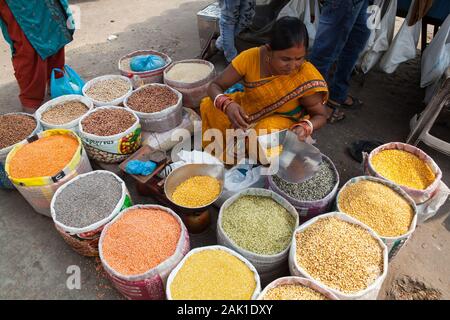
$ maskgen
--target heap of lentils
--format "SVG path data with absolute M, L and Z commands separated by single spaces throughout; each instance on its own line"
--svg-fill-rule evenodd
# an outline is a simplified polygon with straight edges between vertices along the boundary
M 273 181 L 281 190 L 294 199 L 301 201 L 316 201 L 325 198 L 333 189 L 336 183 L 337 179 L 336 175 L 330 163 L 324 159 L 320 165 L 318 171 L 311 178 L 300 183 L 294 183 L 288 182 L 276 175 L 273 176 Z
M 321 219 L 295 235 L 296 247 L 296 263 L 305 270 L 313 278 L 330 287 L 346 294 L 351 294 L 364 290 L 374 282 L 383 273 L 383 249 L 369 231 L 356 224 L 345 221 L 336 217 L 330 217 Z
M 152 113 L 159 112 L 171 106 L 175 105 L 178 101 L 178 97 L 169 87 L 152 85 L 141 89 L 135 92 L 128 98 L 126 103 L 128 107 L 136 111 L 146 113 Z
M 36 121 L 33 117 L 21 114 L 6 114 L 4 115 L 0 115 L 0 149 L 2 149 L 13 145 L 27 138 L 33 132 L 36 127 Z
M 414 215 L 414 210 L 407 200 L 393 189 L 381 183 L 367 180 L 363 180 L 349 185 L 342 189 L 339 195 L 338 203 L 340 210 L 352 216 L 372 228 L 379 235 L 383 237 L 397 237 L 403 235 L 408 232 Z
M 200 207 L 208 204 L 215 200 L 219 196 L 221 189 L 221 185 L 218 179 L 208 176 L 193 176 L 184 181 L 176 187 L 172 195 L 172 200 L 177 204 L 184 207 Z
M 112 223 L 105 233 L 102 244 L 103 257 L 109 266 L 117 272 L 124 275 L 135 275 L 142 274 L 154 268 L 169 258 L 175 253 L 181 234 L 181 227 L 179 223 L 173 215 L 163 210 L 150 208 L 137 208 L 130 209 L 119 218 Z
M 54 207 L 56 216 L 56 220 L 68 227 L 79 228 L 87 227 L 108 217 L 113 211 L 122 197 L 122 187 L 119 181 L 113 175 L 102 172 L 97 172 L 82 177 L 69 183 L 59 194 L 55 200 Z
M 255 274 L 244 262 L 237 257 L 223 250 L 217 249 L 207 249 L 191 254 L 185 261 L 175 276 L 170 286 L 171 293 L 173 300 L 250 300 L 256 288 Z
M 301 284 L 283 284 L 270 289 L 267 291 L 262 300 L 330 300 L 326 296 L 319 292 L 313 289 L 308 287 Z
M 123 79 L 119 78 L 112 78 L 95 82 L 86 90 L 85 94 L 90 98 L 98 101 L 105 102 L 110 102 L 124 96 L 132 88 L 129 82 Z
M 225 233 L 240 247 L 254 253 L 265 255 L 271 255 L 278 254 L 289 246 L 293 232 L 295 228 L 295 218 L 282 206 L 270 197 L 258 196 L 242 196 L 224 210 L 222 217 L 222 227 Z
M 124 132 L 128 129 L 133 126 L 136 121 L 135 115 L 125 109 L 99 109 L 85 117 L 81 122 L 83 130 L 85 132 L 99 136 L 109 136 L 117 134 Z
M 11 158 L 10 162 L 9 175 L 14 178 L 18 179 L 38 177 L 54 176 L 64 169 L 72 159 L 79 146 L 79 141 L 71 134 L 58 134 L 40 138 L 21 147 Z
M 378 173 L 385 178 L 399 185 L 406 186 L 414 189 L 423 190 L 433 183 L 436 177 L 430 166 L 416 155 L 406 151 L 393 149 L 391 150 L 383 150 L 372 157 L 371 162 L 372 165 L 376 171 Z
M 57 125 L 61 125 L 72 121 L 79 118 L 83 115 L 89 110 L 87 106 L 81 102 L 73 100 L 75 101 L 69 101 L 53 106 L 42 113 L 41 120 L 47 123 Z

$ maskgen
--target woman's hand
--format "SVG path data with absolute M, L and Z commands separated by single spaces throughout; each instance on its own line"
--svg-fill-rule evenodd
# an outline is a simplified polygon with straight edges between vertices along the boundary
M 294 128 L 293 129 L 292 131 L 296 134 L 299 141 L 305 141 L 308 136 L 309 136 L 307 130 L 302 126 L 298 126 Z
M 249 118 L 248 116 L 240 105 L 234 102 L 233 102 L 228 105 L 226 109 L 226 113 L 234 129 L 240 129 L 245 130 L 248 128 L 249 122 Z

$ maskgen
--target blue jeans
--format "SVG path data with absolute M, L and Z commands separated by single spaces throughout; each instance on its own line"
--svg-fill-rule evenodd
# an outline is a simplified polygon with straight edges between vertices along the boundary
M 216 42 L 216 47 L 224 52 L 225 57 L 229 63 L 237 56 L 237 51 L 235 47 L 235 36 L 236 36 L 251 24 L 255 13 L 255 4 L 256 0 L 220 0 L 219 3 L 221 10 L 221 15 L 219 23 L 220 31 L 220 35 Z
M 367 10 L 369 0 L 327 0 L 322 10 L 315 41 L 310 57 L 310 62 L 321 72 L 328 84 L 330 92 L 330 99 L 342 104 L 347 98 L 350 82 L 351 74 L 359 56 L 365 46 L 370 35 L 370 31 L 367 26 L 368 15 Z M 336 69 L 334 73 L 334 77 L 329 77 L 330 69 L 336 61 Z

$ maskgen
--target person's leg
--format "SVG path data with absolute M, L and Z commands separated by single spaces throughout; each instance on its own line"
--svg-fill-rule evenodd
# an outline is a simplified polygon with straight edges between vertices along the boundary
M 240 9 L 239 20 L 237 25 L 235 29 L 235 36 L 239 35 L 242 31 L 249 27 L 252 23 L 255 13 L 256 0 L 241 0 L 240 5 Z
M 236 57 L 237 53 L 235 46 L 235 29 L 237 24 L 239 20 L 239 14 L 240 0 L 220 0 L 221 14 L 219 23 L 220 31 L 220 35 L 215 44 L 220 50 L 224 51 L 224 54 L 227 61 L 230 62 Z
M 351 75 L 360 54 L 364 49 L 368 39 L 370 36 L 370 31 L 367 26 L 368 13 L 367 15 L 368 0 L 362 0 L 356 4 L 354 8 L 355 16 L 357 17 L 347 41 L 339 56 L 337 63 L 336 71 L 334 75 L 334 80 L 330 88 L 330 99 L 338 103 L 353 104 L 351 100 L 348 96 Z
M 338 57 L 351 31 L 354 21 L 352 13 L 353 0 L 326 0 L 321 13 L 315 41 L 309 57 L 310 62 L 316 67 L 329 84 L 331 81 L 329 73 L 331 67 Z
M 49 95 L 51 94 L 50 89 L 50 79 L 52 70 L 55 68 L 63 69 L 65 64 L 65 50 L 63 46 L 56 54 L 55 54 L 50 57 L 46 60 L 47 67 L 46 82 L 48 87 L 48 91 Z
M 7 26 L 8 33 L 14 45 L 14 53 L 12 59 L 13 66 L 20 91 L 19 98 L 22 104 L 24 112 L 33 113 L 41 104 L 45 96 L 47 69 L 47 65 L 45 61 L 41 59 L 38 54 L 31 45 L 15 19 L 11 11 L 4 1 L 0 1 L 0 16 Z

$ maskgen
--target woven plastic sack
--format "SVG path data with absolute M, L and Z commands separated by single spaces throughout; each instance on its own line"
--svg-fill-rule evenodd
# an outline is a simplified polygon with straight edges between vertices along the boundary
M 48 110 L 57 105 L 59 105 L 69 101 L 78 101 L 84 104 L 88 108 L 87 112 L 93 108 L 93 102 L 89 99 L 83 96 L 79 95 L 66 95 L 53 99 L 44 104 L 36 111 L 35 115 L 37 119 L 43 128 L 43 130 L 54 129 L 66 129 L 71 130 L 78 134 L 79 132 L 79 122 L 82 116 L 69 122 L 64 124 L 59 125 L 55 124 L 48 123 L 42 120 L 42 116 L 44 112 Z
M 322 287 L 336 295 L 339 299 L 346 300 L 376 300 L 387 274 L 388 264 L 388 251 L 386 246 L 384 243 L 372 229 L 353 218 L 343 213 L 335 212 L 331 212 L 317 217 L 303 224 L 295 230 L 289 254 L 289 266 L 291 275 L 296 276 L 304 277 L 308 279 L 314 280 Z M 297 247 L 296 238 L 296 234 L 306 229 L 320 219 L 330 218 L 328 217 L 335 217 L 340 219 L 360 226 L 367 230 L 379 243 L 383 251 L 383 272 L 379 277 L 364 290 L 351 294 L 347 294 L 333 288 L 329 287 L 320 281 L 312 277 L 308 272 L 298 265 L 296 258 Z
M 365 49 L 360 58 L 360 69 L 366 74 L 377 64 L 384 53 L 388 50 L 393 38 L 394 32 L 395 22 L 397 7 L 397 0 L 389 0 L 391 1 L 383 0 L 375 0 L 375 7 L 379 12 L 387 2 L 388 3 L 387 9 L 383 16 L 376 23 L 371 31 L 371 34 Z
M 133 86 L 133 85 L 130 79 L 124 76 L 116 75 L 107 75 L 103 76 L 97 77 L 89 81 L 83 86 L 82 91 L 83 95 L 92 101 L 96 107 L 105 106 L 118 106 L 122 105 L 123 102 L 126 97 L 132 92 Z M 129 84 L 129 89 L 125 94 L 120 97 L 108 102 L 109 101 L 100 101 L 92 98 L 87 95 L 86 92 L 92 85 L 100 81 L 104 80 L 108 80 L 109 79 L 121 79 L 127 81 Z
M 421 62 L 421 87 L 423 88 L 431 85 L 439 81 L 439 80 L 446 70 L 450 65 L 450 13 L 441 26 L 431 42 L 425 50 L 424 50 Z
M 52 129 L 40 133 L 29 138 L 25 141 L 16 145 L 8 155 L 5 167 L 8 176 L 14 185 L 22 195 L 26 199 L 36 212 L 51 217 L 50 205 L 53 195 L 58 189 L 62 185 L 81 174 L 92 171 L 91 166 L 81 142 L 80 138 L 72 131 L 65 129 Z M 66 134 L 71 135 L 79 141 L 79 147 L 71 160 L 63 170 L 52 177 L 41 177 L 17 179 L 12 178 L 9 173 L 9 164 L 15 153 L 25 145 L 41 138 L 53 135 L 64 135 Z
M 183 119 L 182 96 L 180 92 L 163 84 L 147 84 L 137 89 L 127 97 L 124 101 L 124 106 L 129 109 L 135 112 L 135 113 L 139 118 L 141 126 L 143 131 L 158 132 L 165 132 L 171 130 L 176 127 L 179 126 Z M 149 86 L 157 86 L 169 88 L 171 90 L 177 95 L 178 99 L 177 103 L 159 112 L 149 113 L 140 112 L 132 109 L 128 104 L 128 99 L 135 93 Z
M 379 65 L 381 70 L 387 73 L 393 73 L 401 63 L 405 62 L 416 57 L 417 53 L 417 47 L 421 31 L 422 20 L 419 20 L 414 26 L 408 26 L 408 22 L 414 5 L 414 1 L 412 1 L 407 16 L 386 53 L 382 57 Z M 414 0 L 419 1 L 421 0 Z
M 128 77 L 131 81 L 135 89 L 145 84 L 154 83 L 163 83 L 163 73 L 166 68 L 172 64 L 172 59 L 165 54 L 157 51 L 151 50 L 138 50 L 140 51 L 135 51 L 128 54 L 119 59 L 118 65 L 121 75 Z M 150 54 L 159 56 L 164 59 L 166 63 L 163 67 L 153 70 L 149 71 L 137 72 L 131 70 L 130 65 L 131 59 L 136 56 L 143 55 L 150 55 Z
M 171 293 L 171 285 L 177 274 L 180 270 L 186 261 L 190 256 L 202 251 L 211 250 L 222 250 L 234 256 L 240 260 L 254 273 L 256 285 L 254 292 L 250 300 L 255 300 L 258 296 L 261 290 L 261 286 L 259 274 L 253 265 L 244 257 L 238 253 L 226 247 L 218 245 L 214 245 L 212 246 L 207 246 L 194 249 L 190 251 L 176 267 L 171 273 L 167 281 L 167 287 L 166 292 L 167 296 L 167 300 L 174 300 Z M 208 272 L 211 270 L 199 270 L 199 272 Z M 220 290 L 220 288 L 217 289 Z
M 9 179 L 5 170 L 5 164 L 7 156 L 9 153 L 18 143 L 17 143 L 13 145 L 2 149 L 0 149 L 0 189 L 14 189 L 14 185 L 13 184 Z M 36 126 L 32 133 L 29 135 L 31 136 L 35 135 L 40 132 L 42 128 L 41 127 L 38 120 L 36 119 L 34 115 L 32 115 L 25 113 L 19 112 L 15 112 L 13 113 L 7 113 L 10 114 L 18 114 L 27 116 L 31 117 L 36 120 Z
M 57 230 L 66 242 L 78 253 L 85 256 L 99 256 L 98 244 L 101 232 L 106 225 L 110 222 L 123 210 L 131 206 L 132 204 L 130 194 L 123 180 L 115 174 L 109 171 L 101 170 L 97 170 L 95 171 L 79 175 L 58 189 L 52 199 L 51 204 L 51 215 Z M 64 189 L 71 184 L 81 178 L 98 173 L 108 174 L 113 176 L 120 184 L 122 189 L 122 195 L 111 214 L 102 220 L 92 224 L 83 228 L 78 228 L 67 226 L 60 222 L 56 218 L 55 201 Z
M 266 286 L 259 296 L 257 300 L 266 300 L 265 297 L 268 291 L 279 286 L 286 285 L 301 285 L 307 287 L 316 291 L 324 295 L 327 299 L 332 300 L 340 300 L 333 293 L 326 289 L 319 283 L 317 281 L 300 277 L 292 276 L 287 276 L 289 277 L 284 277 L 276 279 Z
M 81 138 L 88 154 L 91 159 L 107 163 L 116 163 L 121 162 L 126 159 L 138 149 L 141 145 L 141 126 L 139 122 L 139 118 L 137 116 L 132 110 L 126 109 L 128 111 L 133 114 L 136 120 L 134 124 L 124 132 L 115 135 L 107 136 L 100 136 L 88 133 L 83 128 L 83 120 L 91 114 L 99 110 L 106 109 L 116 109 L 125 110 L 121 107 L 111 106 L 105 106 L 92 109 L 92 110 L 84 115 L 80 120 L 79 129 Z
M 207 61 L 198 59 L 192 59 L 188 60 L 184 60 L 176 62 L 171 65 L 164 70 L 164 83 L 181 93 L 183 97 L 183 105 L 188 108 L 198 108 L 202 99 L 207 96 L 207 90 L 211 82 L 215 76 L 215 68 L 213 64 Z M 198 81 L 191 83 L 185 83 L 173 80 L 172 80 L 167 76 L 170 71 L 175 65 L 180 63 L 193 63 L 204 64 L 210 67 L 211 71 L 207 77 Z
M 336 179 L 335 185 L 329 194 L 322 199 L 314 201 L 301 201 L 292 197 L 280 189 L 275 183 L 272 176 L 268 176 L 268 181 L 269 189 L 275 192 L 280 195 L 288 201 L 295 207 L 299 214 L 300 222 L 304 222 L 320 214 L 325 213 L 330 211 L 332 207 L 339 188 L 339 174 L 334 164 L 331 159 L 326 156 L 327 155 L 322 154 L 322 159 L 332 166 L 331 167 L 334 172 Z
M 413 209 L 414 215 L 409 228 L 408 232 L 400 236 L 396 237 L 387 237 L 379 235 L 379 236 L 386 245 L 388 249 L 388 256 L 390 261 L 396 256 L 400 250 L 409 239 L 415 230 L 417 223 L 417 208 L 415 203 L 411 197 L 404 191 L 398 186 L 386 180 L 378 178 L 367 176 L 359 176 L 351 179 L 342 187 L 337 196 L 336 201 L 337 210 L 343 213 L 346 213 L 339 207 L 339 202 L 340 196 L 343 190 L 350 185 L 362 181 L 371 181 L 383 184 L 393 190 L 397 193 L 408 202 Z
M 131 300 L 161 300 L 165 299 L 165 289 L 168 277 L 171 272 L 180 262 L 190 249 L 189 234 L 184 224 L 179 216 L 175 212 L 168 208 L 157 205 L 135 205 L 124 210 L 111 222 L 104 228 L 101 234 L 99 245 L 99 253 L 102 264 L 108 276 L 118 290 L 127 298 Z M 177 247 L 173 255 L 154 268 L 149 270 L 142 274 L 129 276 L 130 275 L 123 275 L 111 268 L 108 264 L 103 255 L 102 246 L 106 232 L 111 225 L 123 215 L 133 209 L 157 209 L 165 211 L 173 216 L 179 223 L 181 228 L 181 232 Z
M 264 255 L 251 252 L 238 246 L 226 233 L 222 227 L 222 221 L 225 210 L 237 200 L 241 197 L 247 195 L 252 195 L 256 196 L 269 197 L 285 208 L 295 219 L 295 229 L 299 224 L 299 219 L 298 214 L 294 207 L 286 200 L 274 192 L 266 189 L 253 188 L 249 188 L 231 197 L 224 203 L 220 209 L 217 224 L 217 239 L 218 243 L 235 251 L 242 255 L 254 265 L 260 276 L 263 284 L 266 284 L 282 275 L 285 270 L 289 252 L 289 246 L 279 253 L 272 255 Z
M 156 150 L 167 151 L 171 149 L 180 142 L 178 138 L 172 138 L 176 135 L 177 131 L 183 130 L 187 130 L 190 135 L 194 134 L 195 127 L 194 123 L 197 122 L 200 124 L 199 127 L 201 130 L 201 121 L 200 117 L 194 110 L 187 108 L 183 108 L 182 117 L 182 122 L 176 127 L 171 130 L 164 132 L 156 133 L 158 132 L 143 132 L 142 135 L 143 144 L 147 145 Z
M 380 146 L 375 149 L 368 155 L 364 153 L 364 174 L 388 180 L 376 172 L 370 161 L 375 155 L 384 150 L 397 149 L 412 153 L 428 164 L 436 177 L 434 182 L 424 190 L 413 189 L 406 186 L 400 186 L 415 202 L 416 204 L 420 204 L 432 198 L 435 194 L 442 178 L 442 172 L 441 170 L 431 157 L 417 147 L 407 144 L 399 142 L 392 142 Z M 395 184 L 392 180 L 391 182 Z

